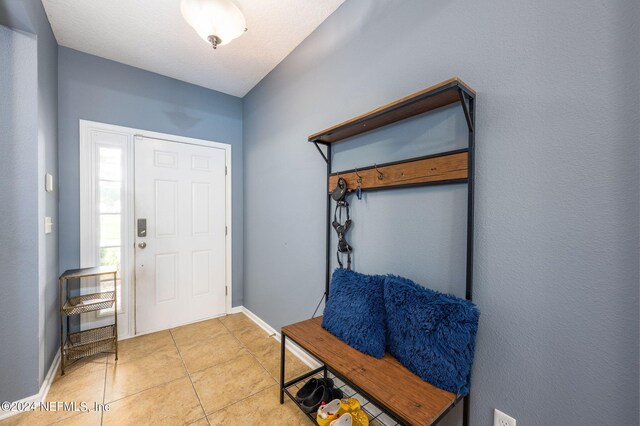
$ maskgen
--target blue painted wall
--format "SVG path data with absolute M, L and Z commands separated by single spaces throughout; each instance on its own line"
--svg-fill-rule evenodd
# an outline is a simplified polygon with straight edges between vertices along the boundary
M 59 47 L 58 61 L 59 91 L 60 225 L 60 270 L 78 267 L 80 259 L 79 176 L 79 120 L 82 119 L 232 144 L 233 276 L 233 305 L 241 305 L 243 300 L 243 248 L 243 195 L 242 100 L 238 98 L 63 47 Z
M 527 425 L 569 424 L 573 425 L 638 424 L 639 147 L 637 113 L 640 105 L 639 3 L 635 0 L 602 1 L 508 1 L 474 2 L 462 0 L 348 0 L 244 98 L 245 198 L 245 305 L 275 328 L 311 316 L 324 287 L 324 164 L 314 147 L 306 142 L 307 135 L 458 74 L 478 90 L 475 299 L 482 312 L 472 389 L 472 425 L 491 425 L 494 406 Z M 460 294 L 463 188 L 420 189 L 371 194 L 363 202 L 354 202 L 356 269 L 366 272 L 394 271 Z M 334 159 L 339 167 L 359 166 L 458 144 L 461 111 L 445 110 L 393 132 L 377 132 L 367 140 L 341 146 Z M 274 196 L 273 187 L 286 186 L 288 198 Z M 460 424 L 460 408 L 444 424 Z M 434 223 L 421 224 L 418 213 L 425 213 Z
M 35 371 L 36 380 L 23 380 L 15 386 L 7 386 L 8 394 L 25 396 L 37 393 L 59 347 L 57 283 L 58 271 L 58 232 L 57 228 L 58 192 L 45 193 L 44 188 L 44 174 L 51 173 L 57 181 L 57 44 L 41 3 L 37 1 L 0 0 L 0 24 L 22 32 L 34 39 L 36 55 L 31 64 L 36 69 L 36 76 L 28 72 L 20 76 L 16 86 L 26 82 L 37 91 L 37 103 L 24 109 L 22 100 L 13 100 L 7 111 L 15 122 L 34 120 L 36 124 L 30 128 L 37 134 L 34 142 L 19 138 L 20 143 L 14 147 L 22 153 L 3 157 L 9 161 L 17 160 L 22 155 L 30 160 L 12 163 L 5 171 L 11 174 L 15 164 L 19 164 L 21 169 L 7 188 L 20 193 L 1 199 L 6 200 L 7 217 L 19 216 L 18 222 L 28 219 L 27 225 L 15 226 L 2 226 L 3 240 L 20 241 L 21 249 L 14 252 L 10 246 L 4 248 L 8 250 L 9 257 L 2 257 L 13 264 L 6 269 L 17 273 L 16 264 L 28 268 L 20 273 L 21 279 L 7 278 L 6 290 L 15 292 L 25 297 L 33 284 L 38 287 L 36 293 L 29 296 L 35 298 L 25 306 L 15 305 L 0 309 L 9 318 L 15 318 L 28 313 L 28 320 L 8 327 L 17 330 L 30 328 L 28 324 L 33 321 L 37 327 L 35 348 L 17 343 L 6 348 L 13 351 L 20 364 L 16 366 L 2 365 L 11 374 L 29 375 L 28 371 Z M 44 216 L 51 217 L 54 224 L 53 233 L 44 235 Z M 6 56 L 2 71 L 15 69 L 11 63 L 16 57 Z M 10 202 L 14 197 L 31 200 L 28 209 L 23 204 Z M 37 356 L 37 370 L 32 370 L 27 353 Z M 35 248 L 30 246 L 31 236 L 36 236 Z M 19 78 L 12 74 L 7 72 L 6 79 Z M 15 314 L 15 309 L 21 309 L 21 314 Z M 24 102 L 28 102 L 29 98 L 26 94 Z M 23 253 L 18 258 L 14 253 Z M 1 90 L 11 90 L 10 86 Z
M 59 236 L 58 207 L 59 192 L 57 186 L 58 176 L 58 83 L 57 66 L 58 46 L 43 8 L 41 2 L 27 2 L 25 6 L 28 7 L 37 36 L 38 46 L 38 137 L 39 152 L 38 182 L 40 230 L 39 243 L 39 262 L 40 278 L 39 303 L 40 309 L 39 318 L 40 366 L 39 373 L 40 383 L 44 380 L 60 344 L 59 335 L 59 313 L 58 266 L 59 262 L 58 245 Z M 44 177 L 46 173 L 52 174 L 54 181 L 54 191 L 47 193 L 44 189 Z M 52 217 L 53 229 L 51 234 L 44 234 L 44 224 L 43 220 L 45 216 Z
M 243 100 L 60 47 L 58 77 L 52 59 L 54 50 L 39 1 L 1 0 L 0 24 L 38 35 L 38 40 L 0 27 L 0 68 L 20 73 L 0 72 L 0 172 L 1 224 L 0 341 L 16 345 L 0 345 L 0 399 L 14 400 L 36 393 L 57 345 L 55 275 L 79 263 L 78 119 L 93 120 L 234 144 L 234 305 L 242 304 L 244 271 L 244 304 L 275 327 L 310 316 L 323 291 L 324 227 L 324 166 L 314 147 L 304 142 L 308 134 L 457 74 L 479 90 L 476 227 L 476 301 L 483 312 L 473 379 L 472 424 L 490 425 L 493 407 L 506 411 L 525 424 L 638 424 L 638 410 L 639 154 L 637 112 L 640 108 L 639 6 L 637 0 L 508 2 L 349 0 Z M 356 268 L 366 272 L 397 272 L 452 292 L 461 292 L 462 214 L 464 187 L 405 190 L 371 195 L 354 204 Z M 344 168 L 421 154 L 460 144 L 463 127 L 460 112 L 451 108 L 336 148 L 335 167 Z M 55 253 L 57 233 L 46 237 L 38 232 L 43 214 L 56 216 L 56 194 L 60 196 L 60 260 Z M 59 192 L 42 195 L 42 172 L 55 170 L 56 123 L 59 137 Z M 284 183 L 292 194 L 286 205 L 273 194 L 273 188 Z M 424 224 L 414 212 L 425 213 L 435 221 Z M 459 412 L 444 423 L 459 423 Z M 50 82 L 58 81 L 59 101 Z M 397 228 L 379 225 L 393 220 Z
M 37 209 L 37 115 L 32 113 L 37 109 L 37 87 L 34 83 L 37 79 L 37 43 L 34 37 L 0 26 L 0 91 L 0 197 L 3 201 L 0 205 L 0 302 L 0 322 L 5 325 L 0 331 L 0 399 L 12 401 L 37 393 L 39 385 L 38 378 L 38 280 L 37 257 L 38 250 Z

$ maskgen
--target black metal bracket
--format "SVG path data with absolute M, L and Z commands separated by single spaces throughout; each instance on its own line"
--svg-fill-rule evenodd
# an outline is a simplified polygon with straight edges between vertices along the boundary
M 468 127 L 469 131 L 472 132 L 474 131 L 474 127 L 472 119 L 466 102 L 465 95 L 462 89 L 458 89 L 458 93 L 460 98 L 460 101 L 465 117 Z
M 326 163 L 328 164 L 329 162 L 327 155 L 322 151 L 317 142 L 313 141 L 315 142 L 313 142 L 315 146 L 319 152 L 322 156 Z

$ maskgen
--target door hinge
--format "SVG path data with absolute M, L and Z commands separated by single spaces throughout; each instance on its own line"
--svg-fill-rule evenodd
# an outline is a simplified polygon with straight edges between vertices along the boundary
M 225 286 L 225 296 L 229 295 L 228 294 L 228 286 Z
M 229 235 L 228 234 L 228 228 L 229 227 L 225 226 L 225 236 Z
M 228 169 L 226 165 L 225 166 L 225 177 L 228 173 Z

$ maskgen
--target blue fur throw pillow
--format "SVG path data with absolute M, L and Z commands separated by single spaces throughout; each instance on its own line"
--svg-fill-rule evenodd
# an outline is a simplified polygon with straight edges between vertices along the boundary
M 359 351 L 377 358 L 383 358 L 386 346 L 384 294 L 384 276 L 367 275 L 340 268 L 335 270 L 332 276 L 329 297 L 324 312 L 322 326 L 332 334 Z
M 387 323 L 387 337 L 389 352 L 411 371 L 426 381 L 442 389 L 461 395 L 469 394 L 471 368 L 475 349 L 475 342 L 480 312 L 472 302 L 425 288 L 405 278 L 394 276 L 387 276 L 384 286 L 384 295 Z

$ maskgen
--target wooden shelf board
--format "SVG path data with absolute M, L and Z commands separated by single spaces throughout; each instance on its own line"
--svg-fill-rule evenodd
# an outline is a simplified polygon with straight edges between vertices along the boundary
M 368 395 L 385 405 L 387 409 L 404 422 L 410 425 L 429 425 L 438 419 L 456 400 L 456 395 L 431 385 L 412 373 L 398 361 L 387 353 L 381 360 L 367 355 L 352 348 L 322 328 L 321 324 L 322 318 L 320 317 L 283 327 L 282 333 L 333 370 L 346 378 Z
M 457 89 L 461 89 L 471 95 L 475 95 L 475 91 L 456 76 L 445 81 L 356 117 L 311 135 L 308 137 L 308 141 L 329 144 L 408 118 L 440 108 L 461 101 Z
M 349 191 L 354 191 L 358 185 L 358 175 L 362 178 L 361 189 L 366 190 L 434 183 L 443 183 L 451 181 L 460 181 L 468 178 L 468 152 L 464 150 L 451 153 L 377 166 L 377 170 L 373 167 L 368 167 L 357 171 L 333 173 L 328 178 L 328 192 L 332 192 L 340 176 L 347 181 Z M 383 179 L 378 178 L 380 171 L 383 175 Z

